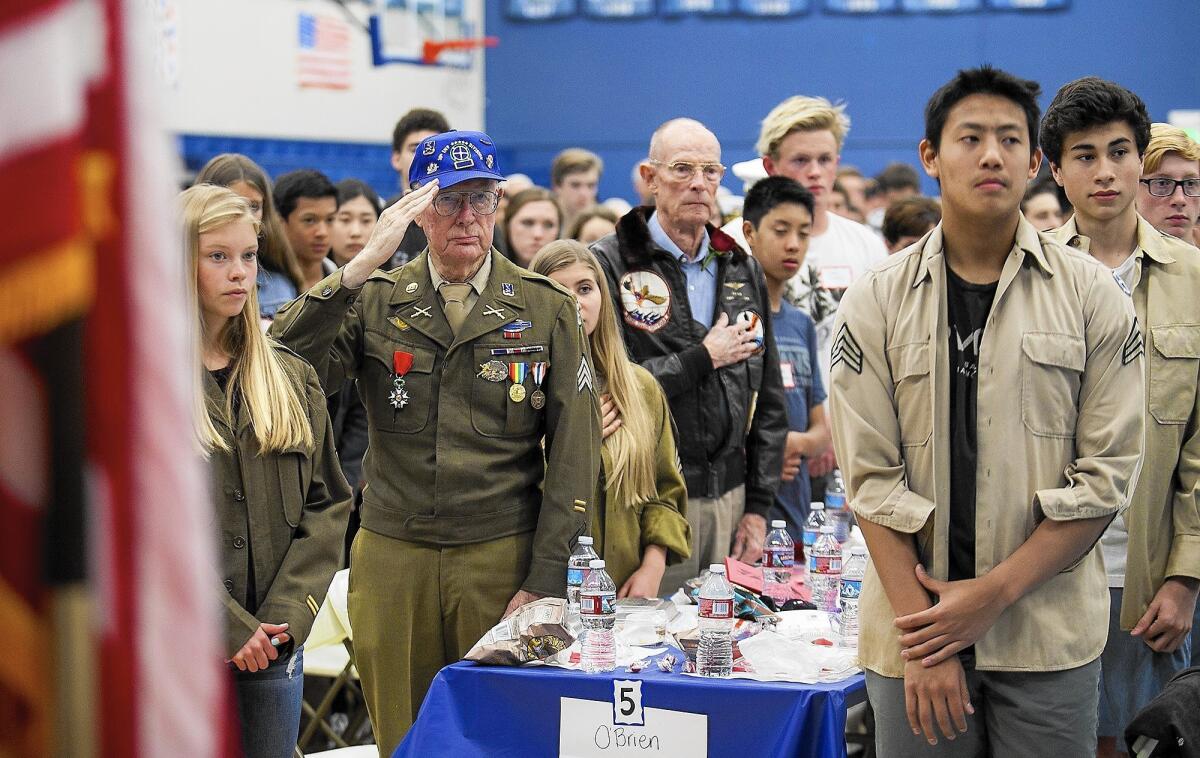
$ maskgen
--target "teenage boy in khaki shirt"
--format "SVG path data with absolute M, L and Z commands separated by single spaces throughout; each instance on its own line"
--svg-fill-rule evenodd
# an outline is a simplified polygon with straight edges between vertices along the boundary
M 1194 296 L 1200 284 L 1200 250 L 1158 231 L 1138 215 L 1135 205 L 1145 152 L 1150 140 L 1150 120 L 1143 102 L 1130 90 L 1092 76 L 1069 83 L 1060 89 L 1043 118 L 1041 142 L 1056 181 L 1063 186 L 1076 214 L 1052 235 L 1060 242 L 1090 254 L 1111 271 L 1131 297 L 1138 319 L 1147 336 L 1146 387 L 1148 392 L 1143 467 L 1128 511 L 1114 519 L 1101 539 L 1111 601 L 1107 644 L 1102 655 L 1098 737 L 1100 756 L 1124 755 L 1124 729 L 1176 672 L 1188 666 L 1189 640 L 1200 572 L 1200 517 L 1196 491 L 1200 483 L 1200 408 L 1197 404 L 1197 383 L 1200 378 L 1200 301 Z
M 1113 516 L 1127 506 L 1141 461 L 1143 346 L 1131 305 L 1107 270 L 1092 259 L 1039 235 L 1018 210 L 1027 183 L 1039 170 L 1037 85 L 989 67 L 962 71 L 930 98 L 920 153 L 925 170 L 941 184 L 944 220 L 924 240 L 893 256 L 851 286 L 840 306 L 832 357 L 831 415 L 838 460 L 844 462 L 852 503 L 873 558 L 862 593 L 859 656 L 876 716 L 878 753 L 888 756 L 1091 756 L 1095 745 L 1096 694 L 1107 609 L 1103 564 L 1093 546 Z

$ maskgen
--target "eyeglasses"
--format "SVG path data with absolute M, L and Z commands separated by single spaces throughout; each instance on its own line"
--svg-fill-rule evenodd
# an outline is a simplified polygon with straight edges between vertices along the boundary
M 433 202 L 433 207 L 439 215 L 449 217 L 459 213 L 465 200 L 474 212 L 481 215 L 490 215 L 496 211 L 499 201 L 498 193 L 487 191 L 459 192 L 449 192 L 439 191 Z
M 678 161 L 668 163 L 651 159 L 648 163 L 665 167 L 668 176 L 675 181 L 683 182 L 688 181 L 699 171 L 706 182 L 715 183 L 719 182 L 725 173 L 726 167 L 718 163 L 697 163 Z
M 1150 179 L 1141 179 L 1140 182 L 1146 185 L 1150 194 L 1157 197 L 1169 197 L 1174 195 L 1177 186 L 1182 187 L 1184 195 L 1190 197 L 1200 197 L 1200 178 L 1190 178 L 1182 180 L 1178 180 L 1167 178 L 1154 178 Z

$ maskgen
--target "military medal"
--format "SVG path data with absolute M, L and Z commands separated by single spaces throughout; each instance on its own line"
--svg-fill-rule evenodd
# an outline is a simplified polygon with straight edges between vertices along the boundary
M 399 350 L 394 352 L 393 363 L 394 372 L 393 379 L 393 388 L 389 395 L 389 402 L 396 410 L 403 409 L 409 402 L 410 398 L 405 386 L 405 381 L 404 377 L 411 368 L 415 356 L 411 353 Z
M 512 383 L 509 392 L 510 400 L 515 403 L 520 403 L 526 398 L 526 391 L 523 385 L 529 366 L 527 363 L 508 363 L 508 376 Z
M 520 339 L 522 332 L 532 327 L 532 323 L 527 320 L 517 319 L 502 327 L 503 337 L 506 339 Z
M 530 396 L 530 404 L 536 411 L 541 409 L 545 406 L 546 397 L 541 388 L 548 366 L 548 362 L 532 362 L 530 371 L 535 385 L 535 389 Z
M 503 382 L 506 376 L 505 364 L 496 360 L 492 360 L 480 365 L 480 369 L 478 376 L 490 382 L 498 383 Z

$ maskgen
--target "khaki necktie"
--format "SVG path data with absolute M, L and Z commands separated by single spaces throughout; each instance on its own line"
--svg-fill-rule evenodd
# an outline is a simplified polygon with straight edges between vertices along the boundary
M 439 286 L 439 291 L 444 300 L 444 311 L 453 333 L 457 335 L 469 312 L 467 301 L 472 286 L 468 283 L 454 283 L 444 282 Z

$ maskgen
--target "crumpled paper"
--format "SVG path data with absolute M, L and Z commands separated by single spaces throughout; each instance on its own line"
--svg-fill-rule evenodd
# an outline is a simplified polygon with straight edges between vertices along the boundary
M 487 664 L 500 665 L 517 665 L 553 657 L 569 647 L 575 639 L 567 624 L 566 601 L 560 598 L 542 598 L 525 605 L 490 629 L 463 658 Z

